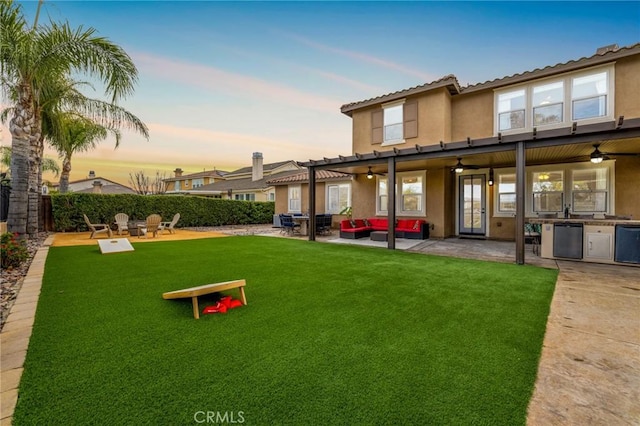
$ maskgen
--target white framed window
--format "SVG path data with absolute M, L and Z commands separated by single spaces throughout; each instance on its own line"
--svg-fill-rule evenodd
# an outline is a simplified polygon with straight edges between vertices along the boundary
M 526 124 L 525 118 L 526 92 L 524 89 L 518 89 L 513 91 L 497 94 L 498 126 L 499 131 L 506 131 L 516 129 L 524 129 Z
M 575 170 L 572 171 L 571 186 L 571 201 L 572 211 L 577 213 L 592 212 L 602 213 L 607 211 L 608 181 L 608 168 L 600 168 Z
M 383 141 L 382 146 L 397 143 L 404 141 L 403 127 L 404 113 L 403 114 L 404 106 L 404 101 L 396 102 L 389 104 L 383 105 Z
M 192 186 L 193 188 L 197 188 L 203 186 L 204 184 L 204 180 L 203 178 L 199 178 L 197 179 L 193 179 L 192 182 Z
M 426 171 L 415 171 L 413 172 L 407 172 L 397 173 L 396 178 L 397 185 L 395 189 L 396 193 L 396 214 L 403 216 L 424 216 L 426 213 Z M 378 176 L 377 180 L 376 199 L 376 213 L 379 215 L 388 215 L 388 177 Z
M 613 65 L 607 65 L 577 72 L 569 73 L 503 89 L 496 90 L 494 97 L 495 107 L 495 132 L 514 133 L 530 132 L 535 127 L 542 130 L 555 127 L 570 126 L 573 121 L 584 124 L 614 120 L 614 69 Z
M 351 184 L 348 182 L 343 182 L 341 183 L 331 183 L 326 185 L 326 213 L 338 214 L 351 205 Z
M 533 121 L 534 126 L 539 126 L 563 122 L 564 98 L 564 85 L 563 81 L 556 81 L 532 87 Z
M 565 209 L 564 200 L 564 172 L 561 170 L 554 170 L 548 171 L 535 172 L 532 173 L 532 184 L 531 186 L 533 198 L 533 205 L 532 210 L 536 213 L 548 213 L 561 212 Z
M 288 206 L 289 212 L 294 213 L 301 213 L 301 185 L 292 185 L 288 187 Z
M 495 210 L 497 214 L 513 215 L 516 210 L 516 177 L 515 173 L 503 173 L 497 172 L 497 178 L 495 187 L 497 192 L 496 197 L 497 201 L 497 205 Z
M 275 191 L 269 191 L 267 195 L 267 201 L 275 201 Z
M 571 213 L 586 214 L 613 214 L 615 210 L 614 202 L 615 198 L 613 181 L 615 174 L 615 161 L 609 160 L 595 165 L 591 162 L 558 164 L 551 166 L 533 166 L 527 167 L 526 176 L 525 213 L 527 217 L 534 217 L 539 214 L 557 213 L 561 218 L 566 206 Z M 510 168 L 495 170 L 494 201 L 494 217 L 513 217 L 515 213 L 516 190 L 515 185 L 515 168 Z
M 241 193 L 239 195 L 238 193 L 234 194 L 234 200 L 249 201 L 255 201 L 255 194 L 253 193 Z
M 572 119 L 576 121 L 579 120 L 602 117 L 607 115 L 607 95 L 609 91 L 608 73 L 605 71 L 594 74 L 590 74 L 578 77 L 572 78 Z

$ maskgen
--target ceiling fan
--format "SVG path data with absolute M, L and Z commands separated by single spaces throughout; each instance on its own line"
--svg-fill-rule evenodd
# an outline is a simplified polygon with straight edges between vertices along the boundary
M 451 170 L 452 172 L 461 173 L 465 170 L 467 170 L 471 169 L 475 170 L 480 168 L 480 166 L 474 165 L 466 165 L 462 164 L 461 159 L 462 158 L 457 158 L 457 163 Z
M 385 176 L 385 174 L 383 173 L 374 172 L 371 170 L 371 166 L 368 166 L 368 171 L 366 175 L 367 179 L 373 179 L 374 175 Z
M 623 153 L 603 152 L 599 150 L 600 144 L 593 144 L 594 150 L 590 155 L 590 161 L 596 164 L 600 163 L 604 160 L 609 160 L 611 156 L 640 156 L 640 153 Z

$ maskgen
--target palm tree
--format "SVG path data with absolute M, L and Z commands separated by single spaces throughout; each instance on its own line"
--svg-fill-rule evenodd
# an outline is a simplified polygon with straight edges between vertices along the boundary
M 71 159 L 74 153 L 89 151 L 96 147 L 98 142 L 106 138 L 110 132 L 117 132 L 117 130 L 109 129 L 101 125 L 95 123 L 84 117 L 71 114 L 67 114 L 58 118 L 61 129 L 60 134 L 49 140 L 52 146 L 57 150 L 59 155 L 62 160 L 62 172 L 60 176 L 60 184 L 59 189 L 62 194 L 68 191 L 69 177 L 72 168 L 71 163 Z M 119 140 L 119 134 L 115 137 Z
M 42 160 L 42 168 L 43 172 L 52 172 L 57 178 L 60 174 L 60 168 L 58 164 L 54 159 L 43 157 Z M 1 170 L 5 169 L 9 170 L 10 166 L 12 152 L 11 147 L 4 147 L 0 147 L 0 164 L 3 166 Z
M 15 109 L 9 126 L 12 137 L 12 157 L 11 161 L 12 189 L 9 208 L 8 231 L 35 236 L 38 230 L 38 204 L 39 184 L 38 180 L 43 148 L 41 99 L 50 99 L 48 95 L 52 90 L 52 85 L 73 73 L 81 73 L 103 81 L 105 93 L 112 104 L 132 93 L 137 79 L 137 70 L 131 59 L 123 49 L 104 38 L 96 36 L 93 28 L 80 27 L 74 30 L 67 23 L 59 24 L 51 21 L 47 26 L 29 28 L 23 15 L 21 6 L 10 0 L 0 0 L 0 79 L 3 95 L 12 101 Z

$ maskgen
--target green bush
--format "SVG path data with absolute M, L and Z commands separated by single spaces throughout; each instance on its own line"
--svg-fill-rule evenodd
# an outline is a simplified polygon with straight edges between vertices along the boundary
M 18 239 L 18 234 L 10 233 L 4 233 L 0 235 L 0 259 L 1 269 L 6 269 L 10 267 L 16 267 L 29 258 L 28 251 L 24 241 Z
M 133 194 L 86 194 L 69 193 L 65 194 L 52 194 L 51 197 L 54 222 L 56 231 L 83 231 L 88 230 L 82 215 L 86 214 L 92 223 L 113 223 L 116 213 L 126 213 L 131 220 L 143 220 L 150 214 L 160 214 L 164 220 L 169 221 L 177 212 L 181 215 L 177 227 L 187 227 L 233 225 L 260 224 L 271 223 L 275 208 L 275 202 L 260 202 L 219 199 L 191 196 L 145 196 Z

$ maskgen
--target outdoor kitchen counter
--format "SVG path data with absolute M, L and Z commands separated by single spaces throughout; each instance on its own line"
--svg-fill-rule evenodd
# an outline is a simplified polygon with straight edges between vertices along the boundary
M 558 259 L 568 259 L 588 262 L 631 265 L 640 267 L 640 220 L 620 219 L 567 218 L 528 218 L 527 222 L 541 224 L 541 246 L 540 254 L 541 258 Z

